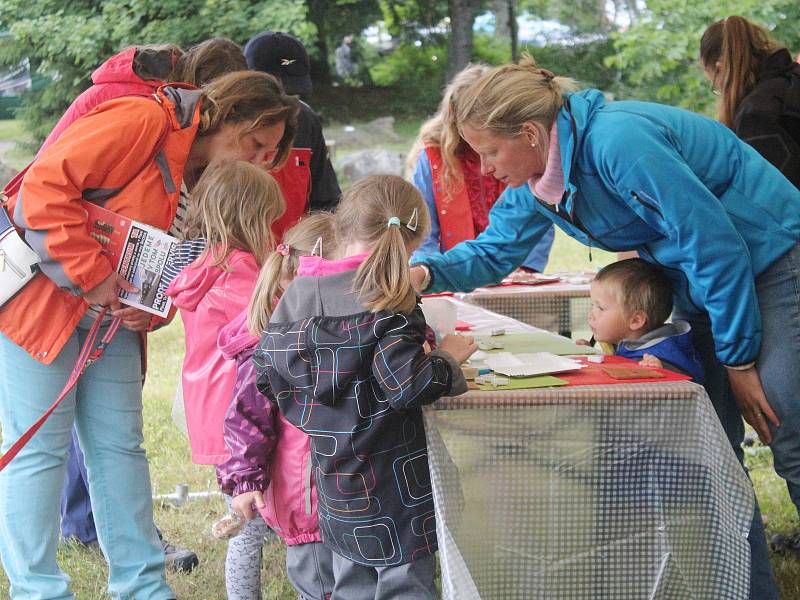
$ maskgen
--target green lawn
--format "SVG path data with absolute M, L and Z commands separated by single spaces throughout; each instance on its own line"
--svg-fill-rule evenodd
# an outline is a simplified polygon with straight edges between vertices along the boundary
M 171 407 L 183 353 L 183 334 L 180 319 L 149 337 L 149 368 L 144 393 L 145 415 L 145 443 L 150 461 L 154 494 L 172 493 L 177 483 L 188 483 L 192 492 L 215 492 L 217 488 L 213 469 L 191 464 L 186 437 L 172 424 Z M 155 507 L 156 523 L 171 542 L 197 551 L 201 561 L 200 567 L 190 575 L 169 574 L 169 581 L 180 598 L 199 600 L 225 598 L 224 561 L 226 545 L 210 537 L 209 526 L 226 511 L 223 501 L 218 496 L 174 508 L 159 504 Z M 748 454 L 748 462 L 763 511 L 769 518 L 768 533 L 786 532 L 797 528 L 797 516 L 790 501 L 784 483 L 773 473 L 770 449 L 760 447 Z M 60 548 L 59 557 L 61 567 L 71 576 L 74 593 L 79 600 L 91 600 L 105 597 L 106 566 L 98 550 L 69 545 Z M 600 268 L 614 259 L 611 254 L 593 250 L 590 263 L 588 249 L 558 232 L 547 272 Z M 286 579 L 281 544 L 276 541 L 266 544 L 262 572 L 264 599 L 294 600 L 296 595 Z M 784 600 L 800 599 L 800 560 L 795 556 L 774 556 L 772 562 L 781 587 Z M 0 121 L 0 139 L 21 139 L 22 131 L 15 122 Z M 0 571 L 0 597 L 8 597 L 8 583 Z M 404 133 L 413 129 L 403 124 Z

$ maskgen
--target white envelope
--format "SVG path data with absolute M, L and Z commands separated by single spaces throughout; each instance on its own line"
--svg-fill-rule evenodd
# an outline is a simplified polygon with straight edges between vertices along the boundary
M 546 352 L 522 354 L 514 354 L 506 352 L 491 354 L 485 361 L 492 370 L 503 375 L 523 377 L 577 370 L 586 366 L 579 362 L 565 357 Z

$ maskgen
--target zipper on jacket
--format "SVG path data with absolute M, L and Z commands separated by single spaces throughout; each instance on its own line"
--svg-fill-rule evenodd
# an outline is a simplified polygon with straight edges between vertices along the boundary
M 647 201 L 634 191 L 631 192 L 632 197 L 638 202 L 647 208 L 657 213 L 660 218 L 664 218 L 662 213 L 656 204 L 652 202 Z
M 311 457 L 308 455 L 306 463 L 306 471 L 304 479 L 305 510 L 307 516 L 312 514 L 312 501 L 311 497 L 312 485 L 311 481 L 312 475 L 312 470 Z
M 0 272 L 4 272 L 7 267 L 21 279 L 25 279 L 25 274 L 11 259 L 4 250 L 0 249 Z

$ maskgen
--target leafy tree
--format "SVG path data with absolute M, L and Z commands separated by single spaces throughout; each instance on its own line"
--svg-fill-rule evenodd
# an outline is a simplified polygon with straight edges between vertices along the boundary
M 36 144 L 43 139 L 74 97 L 89 86 L 91 72 L 100 63 L 114 53 L 127 46 L 146 43 L 175 43 L 186 46 L 214 36 L 226 36 L 243 45 L 251 35 L 266 29 L 289 31 L 307 41 L 313 40 L 314 28 L 306 23 L 305 4 L 300 0 L 201 0 L 193 2 L 170 0 L 81 0 L 67 3 L 50 0 L 0 0 L 0 27 L 11 35 L 0 39 L 0 64 L 14 64 L 27 57 L 34 72 L 52 78 L 52 83 L 41 90 L 29 93 L 18 115 L 23 118 Z
M 771 29 L 777 40 L 796 50 L 800 44 L 800 4 L 795 0 L 707 0 L 701 3 L 694 0 L 648 0 L 647 8 L 627 31 L 612 34 L 616 52 L 606 60 L 608 65 L 620 69 L 624 75 L 617 95 L 661 102 L 712 114 L 715 100 L 698 63 L 700 38 L 707 27 L 714 22 L 729 15 L 738 14 Z

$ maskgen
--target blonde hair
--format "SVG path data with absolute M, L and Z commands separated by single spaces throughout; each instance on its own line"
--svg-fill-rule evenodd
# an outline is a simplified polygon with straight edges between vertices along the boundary
M 470 64 L 454 76 L 445 89 L 443 97 L 436 114 L 423 124 L 407 159 L 407 175 L 412 173 L 420 154 L 426 146 L 434 146 L 439 147 L 443 161 L 442 183 L 449 192 L 451 180 L 462 181 L 462 176 L 458 155 L 464 151 L 466 143 L 461 136 L 456 125 L 456 115 L 458 107 L 458 101 L 463 91 L 475 82 L 490 68 L 485 64 Z
M 224 37 L 211 38 L 193 46 L 176 61 L 171 80 L 190 84 L 200 87 L 222 75 L 237 71 L 244 71 L 248 69 L 242 48 L 234 42 Z
M 240 137 L 263 127 L 285 122 L 285 130 L 269 168 L 276 168 L 282 165 L 291 150 L 299 111 L 299 104 L 297 98 L 286 95 L 280 83 L 275 77 L 262 72 L 240 71 L 220 76 L 203 86 L 204 99 L 200 111 L 200 120 L 198 136 L 207 136 L 217 133 L 223 125 L 234 123 L 248 123 L 240 133 Z
M 271 224 L 282 215 L 285 207 L 282 193 L 275 179 L 261 168 L 243 161 L 217 161 L 209 165 L 192 191 L 188 205 L 184 239 L 195 239 L 201 237 L 206 240 L 206 247 L 201 256 L 202 259 L 211 251 L 213 259 L 212 265 L 227 268 L 227 258 L 235 248 L 252 254 L 259 266 L 263 264 L 273 243 Z
M 387 310 L 409 314 L 416 306 L 416 293 L 411 284 L 409 262 L 409 252 L 419 246 L 430 231 L 430 217 L 425 203 L 417 189 L 410 183 L 397 176 L 387 175 L 375 175 L 357 181 L 343 195 L 336 213 L 336 239 L 340 248 L 354 240 L 372 248 L 371 255 L 359 266 L 353 286 L 364 306 L 373 311 Z M 398 218 L 399 224 L 389 224 Z
M 627 317 L 639 310 L 646 315 L 646 333 L 661 326 L 666 322 L 673 310 L 673 286 L 666 274 L 658 267 L 640 258 L 632 258 L 615 262 L 601 269 L 594 279 L 595 283 L 606 284 L 622 306 Z
M 550 71 L 539 67 L 529 53 L 524 53 L 518 63 L 499 66 L 488 71 L 476 82 L 464 91 L 459 102 L 456 118 L 459 131 L 466 125 L 479 130 L 488 129 L 500 136 L 509 137 L 520 135 L 524 124 L 529 122 L 538 129 L 542 141 L 539 145 L 545 157 L 549 146 L 549 130 L 563 104 L 563 94 L 577 90 L 577 84 L 573 79 L 557 76 Z
M 284 254 L 274 250 L 266 259 L 260 271 L 248 309 L 247 326 L 253 335 L 259 336 L 266 328 L 273 311 L 275 299 L 281 294 L 281 280 L 294 278 L 298 268 L 300 256 L 310 256 L 320 238 L 326 255 L 330 255 L 335 250 L 334 223 L 333 213 L 319 212 L 307 215 L 285 232 L 282 243 Z
M 768 58 L 777 51 L 786 48 L 773 39 L 767 30 L 739 16 L 731 16 L 714 23 L 703 33 L 700 45 L 700 57 L 704 67 L 721 77 L 720 96 L 718 111 L 718 120 L 729 128 L 733 127 L 734 119 L 740 103 L 755 87 L 759 74 Z M 715 65 L 719 62 L 719 68 Z

